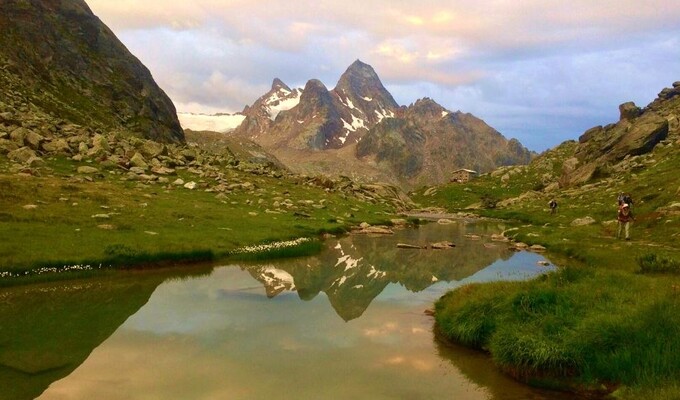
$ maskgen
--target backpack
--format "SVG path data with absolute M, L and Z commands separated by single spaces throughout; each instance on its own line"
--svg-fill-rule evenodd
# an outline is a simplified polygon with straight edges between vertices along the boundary
M 625 194 L 623 197 L 623 202 L 628 205 L 631 206 L 633 205 L 633 201 L 631 195 L 629 194 Z

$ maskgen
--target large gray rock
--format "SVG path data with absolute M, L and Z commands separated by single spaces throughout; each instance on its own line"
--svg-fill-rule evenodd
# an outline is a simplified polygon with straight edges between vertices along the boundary
M 167 155 L 167 149 L 164 144 L 149 140 L 145 140 L 140 147 L 139 145 L 139 150 L 145 158 L 150 159 L 163 155 Z
M 24 164 L 33 158 L 37 157 L 36 153 L 28 147 L 22 147 L 16 150 L 8 152 L 8 158 L 13 161 Z
M 18 145 L 18 146 L 23 147 L 25 144 L 25 139 L 29 132 L 28 129 L 27 129 L 23 127 L 19 127 L 11 132 L 10 135 L 10 139 Z
M 42 144 L 42 150 L 52 153 L 70 153 L 70 147 L 65 139 L 57 139 L 50 142 L 46 142 Z
M 619 105 L 620 117 L 621 120 L 632 120 L 638 117 L 642 114 L 642 109 L 636 106 L 634 102 L 627 102 Z
M 133 157 L 130 160 L 130 165 L 136 167 L 146 170 L 150 167 L 144 158 L 140 153 L 135 153 Z
M 25 144 L 31 148 L 35 150 L 39 150 L 41 144 L 45 139 L 43 136 L 33 131 L 29 130 L 26 135 L 25 138 Z
M 77 172 L 80 174 L 94 174 L 99 172 L 99 170 L 97 168 L 89 166 L 81 166 L 77 168 Z
M 19 148 L 19 146 L 13 141 L 5 139 L 0 139 L 0 154 L 6 154 Z
M 570 225 L 573 226 L 582 226 L 594 224 L 596 221 L 595 219 L 589 216 L 587 216 L 582 218 L 578 218 L 572 221 Z

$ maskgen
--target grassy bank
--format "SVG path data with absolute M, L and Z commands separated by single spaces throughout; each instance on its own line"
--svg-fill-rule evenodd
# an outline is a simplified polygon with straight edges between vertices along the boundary
M 236 250 L 255 245 L 263 245 L 305 237 L 313 239 L 326 232 L 338 233 L 365 221 L 373 224 L 389 221 L 388 208 L 370 201 L 291 179 L 281 179 L 233 170 L 224 171 L 238 184 L 224 192 L 205 191 L 203 183 L 209 179 L 191 173 L 188 169 L 178 170 L 171 180 L 181 179 L 198 183 L 196 189 L 192 190 L 170 183 L 163 185 L 127 180 L 124 175 L 108 172 L 87 176 L 74 173 L 79 164 L 68 160 L 55 158 L 46 160 L 46 165 L 28 174 L 9 172 L 9 165 L 0 160 L 0 273 L 16 275 L 44 269 L 62 269 L 88 265 L 119 268 L 189 261 L 204 261 L 236 257 Z M 314 250 L 314 244 L 309 242 L 296 251 L 264 252 L 266 256 L 285 256 L 289 253 L 306 254 Z
M 680 280 L 632 275 L 622 272 L 579 267 L 563 269 L 530 282 L 469 285 L 448 294 L 436 303 L 436 319 L 439 329 L 448 339 L 489 352 L 498 366 L 510 375 L 536 386 L 595 393 L 607 393 L 618 390 L 622 398 L 630 398 L 625 393 L 650 393 L 659 388 L 677 385 L 677 373 L 680 367 Z M 677 391 L 666 398 L 677 398 Z
M 488 352 L 499 367 L 507 373 L 532 385 L 599 394 L 610 394 L 619 399 L 679 399 L 680 394 L 680 248 L 677 243 L 680 236 L 680 176 L 677 172 L 680 156 L 673 148 L 664 147 L 630 162 L 633 167 L 580 186 L 544 191 L 546 176 L 559 176 L 564 161 L 573 149 L 572 143 L 557 149 L 528 166 L 483 176 L 467 185 L 454 184 L 414 194 L 413 199 L 423 206 L 446 207 L 449 211 L 474 210 L 479 214 L 503 219 L 515 225 L 504 234 L 517 241 L 546 246 L 552 261 L 564 268 L 531 282 L 482 284 L 462 287 L 444 296 L 436 305 L 436 324 L 445 338 Z M 616 198 L 619 191 L 633 194 L 635 220 L 630 241 L 617 239 Z M 560 204 L 556 215 L 549 214 L 548 203 L 552 197 Z

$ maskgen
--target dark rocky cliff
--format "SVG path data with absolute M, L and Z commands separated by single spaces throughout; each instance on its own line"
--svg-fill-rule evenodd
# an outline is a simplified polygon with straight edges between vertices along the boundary
M 125 131 L 137 136 L 164 142 L 183 142 L 184 138 L 173 103 L 154 81 L 149 71 L 141 63 L 92 12 L 83 0 L 1 0 L 0 8 L 0 111 L 15 114 L 13 118 L 19 120 L 31 119 L 28 113 L 41 113 L 72 123 L 97 129 Z

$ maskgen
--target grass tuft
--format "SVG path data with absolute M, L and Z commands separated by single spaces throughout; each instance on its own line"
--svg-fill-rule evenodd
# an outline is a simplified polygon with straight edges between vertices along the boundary
M 639 268 L 639 272 L 644 274 L 647 273 L 661 273 L 680 274 L 680 262 L 672 258 L 661 256 L 655 253 L 648 253 L 638 257 L 637 261 Z

